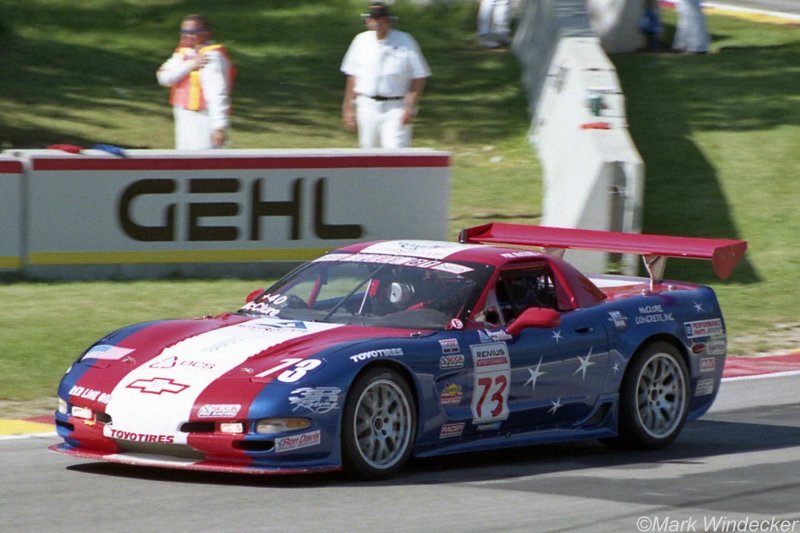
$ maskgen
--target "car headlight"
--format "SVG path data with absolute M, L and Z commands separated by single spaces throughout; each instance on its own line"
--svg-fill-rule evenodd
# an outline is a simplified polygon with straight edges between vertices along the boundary
M 269 419 L 261 419 L 256 424 L 256 433 L 263 434 L 272 434 L 298 430 L 308 428 L 311 424 L 311 420 L 304 418 L 271 418 Z
M 63 399 L 59 397 L 57 400 L 57 409 L 58 413 L 66 415 L 68 412 L 68 403 Z
M 85 407 L 77 406 L 73 405 L 72 408 L 71 413 L 73 417 L 79 418 L 87 420 L 93 420 L 93 413 L 91 409 Z
M 244 433 L 244 424 L 241 422 L 224 422 L 219 424 L 219 428 L 220 432 L 224 433 L 235 434 L 239 434 Z

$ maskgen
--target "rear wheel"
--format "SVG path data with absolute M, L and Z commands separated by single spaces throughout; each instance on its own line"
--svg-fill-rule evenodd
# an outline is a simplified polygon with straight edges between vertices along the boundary
M 620 391 L 619 436 L 618 441 L 623 444 L 643 449 L 657 449 L 668 445 L 679 435 L 687 416 L 689 404 L 689 374 L 686 365 L 677 348 L 667 342 L 655 342 L 636 355 L 627 370 Z
M 355 382 L 348 396 L 342 421 L 342 452 L 345 469 L 352 475 L 364 479 L 385 479 L 400 471 L 410 456 L 416 436 L 417 414 L 411 391 L 405 379 L 397 372 L 388 368 L 375 368 L 366 372 Z

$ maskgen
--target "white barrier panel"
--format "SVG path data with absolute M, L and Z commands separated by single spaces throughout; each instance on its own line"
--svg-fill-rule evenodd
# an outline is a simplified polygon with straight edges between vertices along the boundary
M 646 45 L 646 39 L 640 29 L 640 22 L 646 4 L 645 0 L 587 0 L 586 7 L 589 13 L 591 27 L 600 39 L 605 52 L 611 54 L 617 53 L 632 52 L 642 48 Z
M 130 150 L 125 158 L 106 156 L 92 150 L 75 155 L 49 151 L 17 152 L 26 161 L 30 211 L 26 273 L 47 277 L 102 276 L 133 277 L 170 274 L 201 275 L 248 273 L 263 275 L 266 263 L 278 271 L 337 247 L 357 241 L 392 238 L 443 239 L 447 238 L 449 194 L 449 154 L 416 148 L 402 151 L 370 150 L 235 150 L 196 152 Z
M 532 140 L 537 147 L 543 169 L 544 191 L 542 224 L 549 226 L 632 232 L 640 233 L 643 196 L 644 165 L 627 129 L 624 100 L 614 66 L 603 52 L 598 38 L 561 38 L 551 63 L 547 80 L 535 114 Z M 586 272 L 604 272 L 608 266 L 607 254 L 568 251 L 567 258 Z M 634 274 L 638 267 L 634 256 L 624 258 L 623 271 Z
M 22 232 L 23 212 L 22 177 L 23 167 L 19 161 L 11 158 L 0 156 L 0 272 L 11 272 L 19 270 L 22 266 L 23 249 Z

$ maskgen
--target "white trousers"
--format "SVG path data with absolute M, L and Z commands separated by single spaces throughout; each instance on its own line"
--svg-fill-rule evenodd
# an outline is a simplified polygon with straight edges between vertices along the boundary
M 357 96 L 356 101 L 356 109 L 359 143 L 362 148 L 401 148 L 411 146 L 412 126 L 402 124 L 404 105 L 403 100 L 377 101 L 366 96 Z
M 481 0 L 478 13 L 477 27 L 479 36 L 486 37 L 497 37 L 508 38 L 510 33 L 509 8 L 509 0 Z
M 213 148 L 212 137 L 212 130 L 209 117 L 207 111 L 192 111 L 177 107 L 173 107 L 173 112 L 175 124 L 175 147 L 179 150 L 200 150 Z
M 678 0 L 677 9 L 677 25 L 673 42 L 673 49 L 680 51 L 699 53 L 703 53 L 708 52 L 710 45 L 710 36 L 707 28 L 704 14 L 699 0 Z

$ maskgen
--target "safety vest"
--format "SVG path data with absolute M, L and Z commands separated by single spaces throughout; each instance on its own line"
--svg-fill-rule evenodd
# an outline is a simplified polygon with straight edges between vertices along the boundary
M 206 102 L 204 97 L 200 80 L 200 69 L 194 69 L 185 77 L 176 84 L 172 86 L 170 93 L 170 104 L 189 110 L 196 111 L 200 111 L 206 109 Z M 191 48 L 184 47 L 176 49 L 176 53 L 181 54 L 184 60 L 188 59 L 196 53 L 202 54 L 213 51 L 218 51 L 228 60 L 228 71 L 226 77 L 229 94 L 232 90 L 233 82 L 236 74 L 236 70 L 223 46 L 219 44 L 213 44 L 201 47 L 197 53 Z

